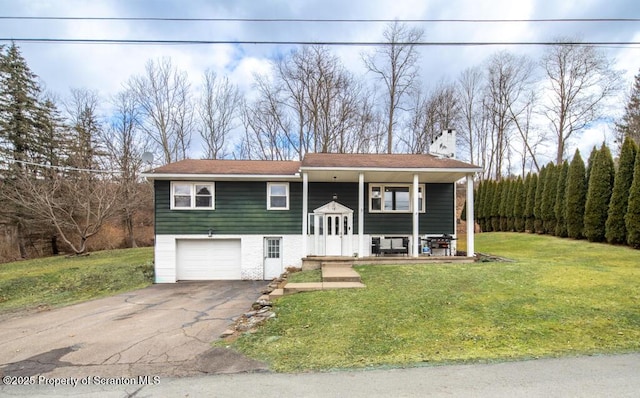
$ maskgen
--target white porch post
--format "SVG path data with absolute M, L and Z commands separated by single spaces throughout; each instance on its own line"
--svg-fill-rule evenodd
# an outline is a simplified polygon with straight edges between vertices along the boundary
M 474 209 L 473 203 L 474 201 L 474 189 L 473 174 L 467 174 L 467 184 L 466 207 L 467 229 L 467 257 L 474 257 L 475 248 L 474 245 L 474 232 L 475 228 Z
M 302 212 L 302 256 L 305 257 L 307 256 L 307 244 L 308 238 L 307 234 L 308 226 L 308 174 L 303 172 L 303 177 Z
M 358 257 L 364 257 L 364 196 L 364 173 L 359 173 L 358 198 Z
M 418 174 L 413 174 L 412 196 L 412 204 L 413 216 L 412 245 L 412 257 L 419 257 L 419 207 L 418 188 L 419 178 Z

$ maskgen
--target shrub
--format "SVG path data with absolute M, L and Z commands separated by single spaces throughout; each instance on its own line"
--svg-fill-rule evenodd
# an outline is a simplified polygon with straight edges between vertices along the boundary
M 584 221 L 584 209 L 586 197 L 585 166 L 579 151 L 577 149 L 570 164 L 567 179 L 565 218 L 567 226 L 567 235 L 572 238 L 579 239 L 583 237 Z
M 634 166 L 637 149 L 633 140 L 628 135 L 622 146 L 617 168 L 606 224 L 606 230 L 605 237 L 609 243 L 626 243 L 626 233 L 625 216 L 628 208 L 629 190 L 633 181 Z
M 607 219 L 609 203 L 611 197 L 615 173 L 613 160 L 610 152 L 607 146 L 603 144 L 595 159 L 591 168 L 585 207 L 584 224 L 584 236 L 590 241 L 594 241 L 599 242 L 605 240 L 605 226 Z

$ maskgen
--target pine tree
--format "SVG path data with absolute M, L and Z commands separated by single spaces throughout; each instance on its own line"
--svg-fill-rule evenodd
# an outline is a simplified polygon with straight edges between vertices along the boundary
M 0 53 L 0 142 L 6 143 L 0 147 L 0 156 L 17 161 L 14 170 L 25 170 L 29 168 L 23 162 L 30 162 L 39 145 L 38 115 L 40 106 L 38 100 L 41 90 L 37 82 L 37 76 L 31 71 L 16 45 L 12 44 L 4 54 Z
M 622 146 L 617 169 L 615 176 L 614 185 L 606 223 L 606 238 L 609 243 L 626 243 L 626 236 L 625 215 L 627 210 L 629 190 L 633 180 L 633 172 L 637 148 L 632 138 L 627 135 Z
M 538 178 L 538 174 L 530 174 L 531 177 L 528 186 L 524 216 L 525 216 L 525 229 L 531 233 L 535 233 L 535 217 L 534 213 L 535 205 L 535 195 L 537 188 Z
M 543 233 L 544 231 L 543 225 L 542 208 L 542 201 L 545 187 L 547 172 L 547 166 L 544 166 L 540 171 L 538 178 L 538 181 L 535 194 L 534 219 L 534 229 L 536 233 Z
M 627 211 L 625 216 L 625 220 L 627 233 L 627 243 L 634 248 L 640 248 L 640 150 L 638 150 L 636 154 L 633 177 L 633 181 L 629 193 L 629 198 Z
M 557 167 L 551 162 L 546 168 L 546 172 L 544 188 L 541 207 L 541 214 L 543 221 L 543 231 L 547 234 L 553 234 L 555 230 L 556 220 L 554 208 L 555 208 L 555 201 L 557 194 L 557 183 L 558 179 L 557 174 L 558 174 Z
M 569 165 L 568 161 L 565 160 L 559 170 L 556 198 L 554 210 L 556 218 L 556 226 L 554 234 L 560 237 L 567 237 L 567 228 L 565 216 L 566 198 L 566 190 Z
M 619 134 L 619 142 L 623 142 L 626 137 L 631 137 L 637 145 L 640 145 L 640 73 L 635 75 L 634 85 L 631 90 L 627 104 L 625 108 L 625 112 L 620 122 L 616 124 L 617 130 Z
M 615 174 L 615 168 L 611 154 L 607 146 L 603 144 L 596 157 L 590 172 L 584 218 L 584 235 L 590 241 L 594 241 L 599 242 L 605 239 L 606 224 L 609 206 L 609 202 L 611 197 Z
M 584 223 L 584 211 L 586 196 L 585 166 L 579 151 L 577 149 L 570 164 L 567 179 L 565 218 L 567 226 L 567 234 L 569 238 L 579 239 L 583 237 Z

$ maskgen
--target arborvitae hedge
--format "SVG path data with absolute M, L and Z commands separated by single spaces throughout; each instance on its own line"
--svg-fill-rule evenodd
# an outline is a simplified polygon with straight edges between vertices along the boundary
M 526 199 L 525 190 L 525 186 L 524 182 L 521 177 L 518 177 L 514 185 L 514 194 L 512 198 L 513 206 L 513 229 L 517 232 L 524 232 L 525 223 L 523 218 L 524 210 Z
M 491 215 L 493 199 L 494 194 L 495 190 L 495 182 L 489 180 L 485 188 L 485 195 L 483 207 L 484 220 L 485 226 L 483 230 L 490 232 L 492 231 L 491 224 Z
M 555 235 L 561 237 L 567 237 L 567 228 L 565 216 L 566 196 L 566 190 L 569 165 L 568 161 L 565 160 L 560 168 L 558 180 L 555 205 L 554 210 L 556 218 L 556 222 Z
M 568 237 L 579 239 L 583 237 L 584 221 L 584 209 L 586 197 L 585 166 L 578 149 L 577 149 L 570 164 L 567 179 L 565 218 L 567 225 L 567 231 Z
M 512 186 L 510 179 L 501 181 L 502 186 L 501 195 L 501 199 L 499 211 L 500 213 L 500 231 L 508 231 L 508 219 L 512 208 L 508 207 L 510 195 L 511 195 L 511 184 Z
M 629 193 L 629 198 L 627 211 L 625 217 L 625 221 L 627 232 L 627 243 L 634 248 L 640 248 L 640 150 L 638 150 L 636 155 L 633 181 Z
M 599 151 L 598 150 L 596 146 L 594 146 L 588 158 L 585 170 L 585 180 L 587 184 L 590 178 L 590 174 L 592 167 L 593 164 L 595 163 L 595 159 Z
M 538 178 L 538 174 L 530 174 L 530 181 L 528 185 L 526 202 L 525 209 L 525 229 L 532 233 L 535 233 L 535 217 L 534 213 L 535 203 L 535 195 L 537 188 Z
M 534 216 L 535 219 L 534 224 L 534 229 L 536 233 L 544 233 L 543 226 L 542 207 L 542 203 L 543 195 L 545 187 L 547 172 L 547 168 L 545 165 L 540 171 L 537 184 L 535 195 Z
M 607 146 L 603 144 L 597 155 L 591 168 L 585 207 L 584 222 L 584 236 L 590 241 L 594 241 L 599 242 L 605 240 L 605 227 L 615 174 L 615 170 L 613 160 L 610 152 Z
M 543 231 L 547 234 L 553 234 L 555 230 L 556 219 L 554 210 L 557 187 L 557 174 L 556 167 L 552 162 L 546 166 L 546 172 L 544 188 L 542 196 L 541 211 L 541 215 L 543 222 Z
M 605 237 L 609 243 L 626 243 L 626 233 L 625 216 L 628 208 L 629 190 L 633 181 L 633 173 L 637 148 L 634 141 L 627 136 L 622 146 L 615 178 L 613 190 L 608 212 L 608 217 L 606 223 L 606 232 Z
M 502 197 L 502 190 L 503 186 L 502 182 L 495 182 L 494 186 L 491 210 L 491 227 L 493 231 L 500 231 L 500 205 Z

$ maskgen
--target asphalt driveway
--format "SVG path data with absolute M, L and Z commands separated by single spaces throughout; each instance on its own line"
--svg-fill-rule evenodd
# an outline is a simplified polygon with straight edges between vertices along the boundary
M 105 377 L 152 376 L 182 376 L 264 370 L 267 366 L 222 348 L 212 348 L 210 343 L 231 325 L 233 319 L 247 311 L 259 296 L 266 283 L 251 281 L 212 281 L 154 285 L 147 288 L 66 307 L 0 321 L 0 375 L 13 376 L 83 377 L 94 375 Z

